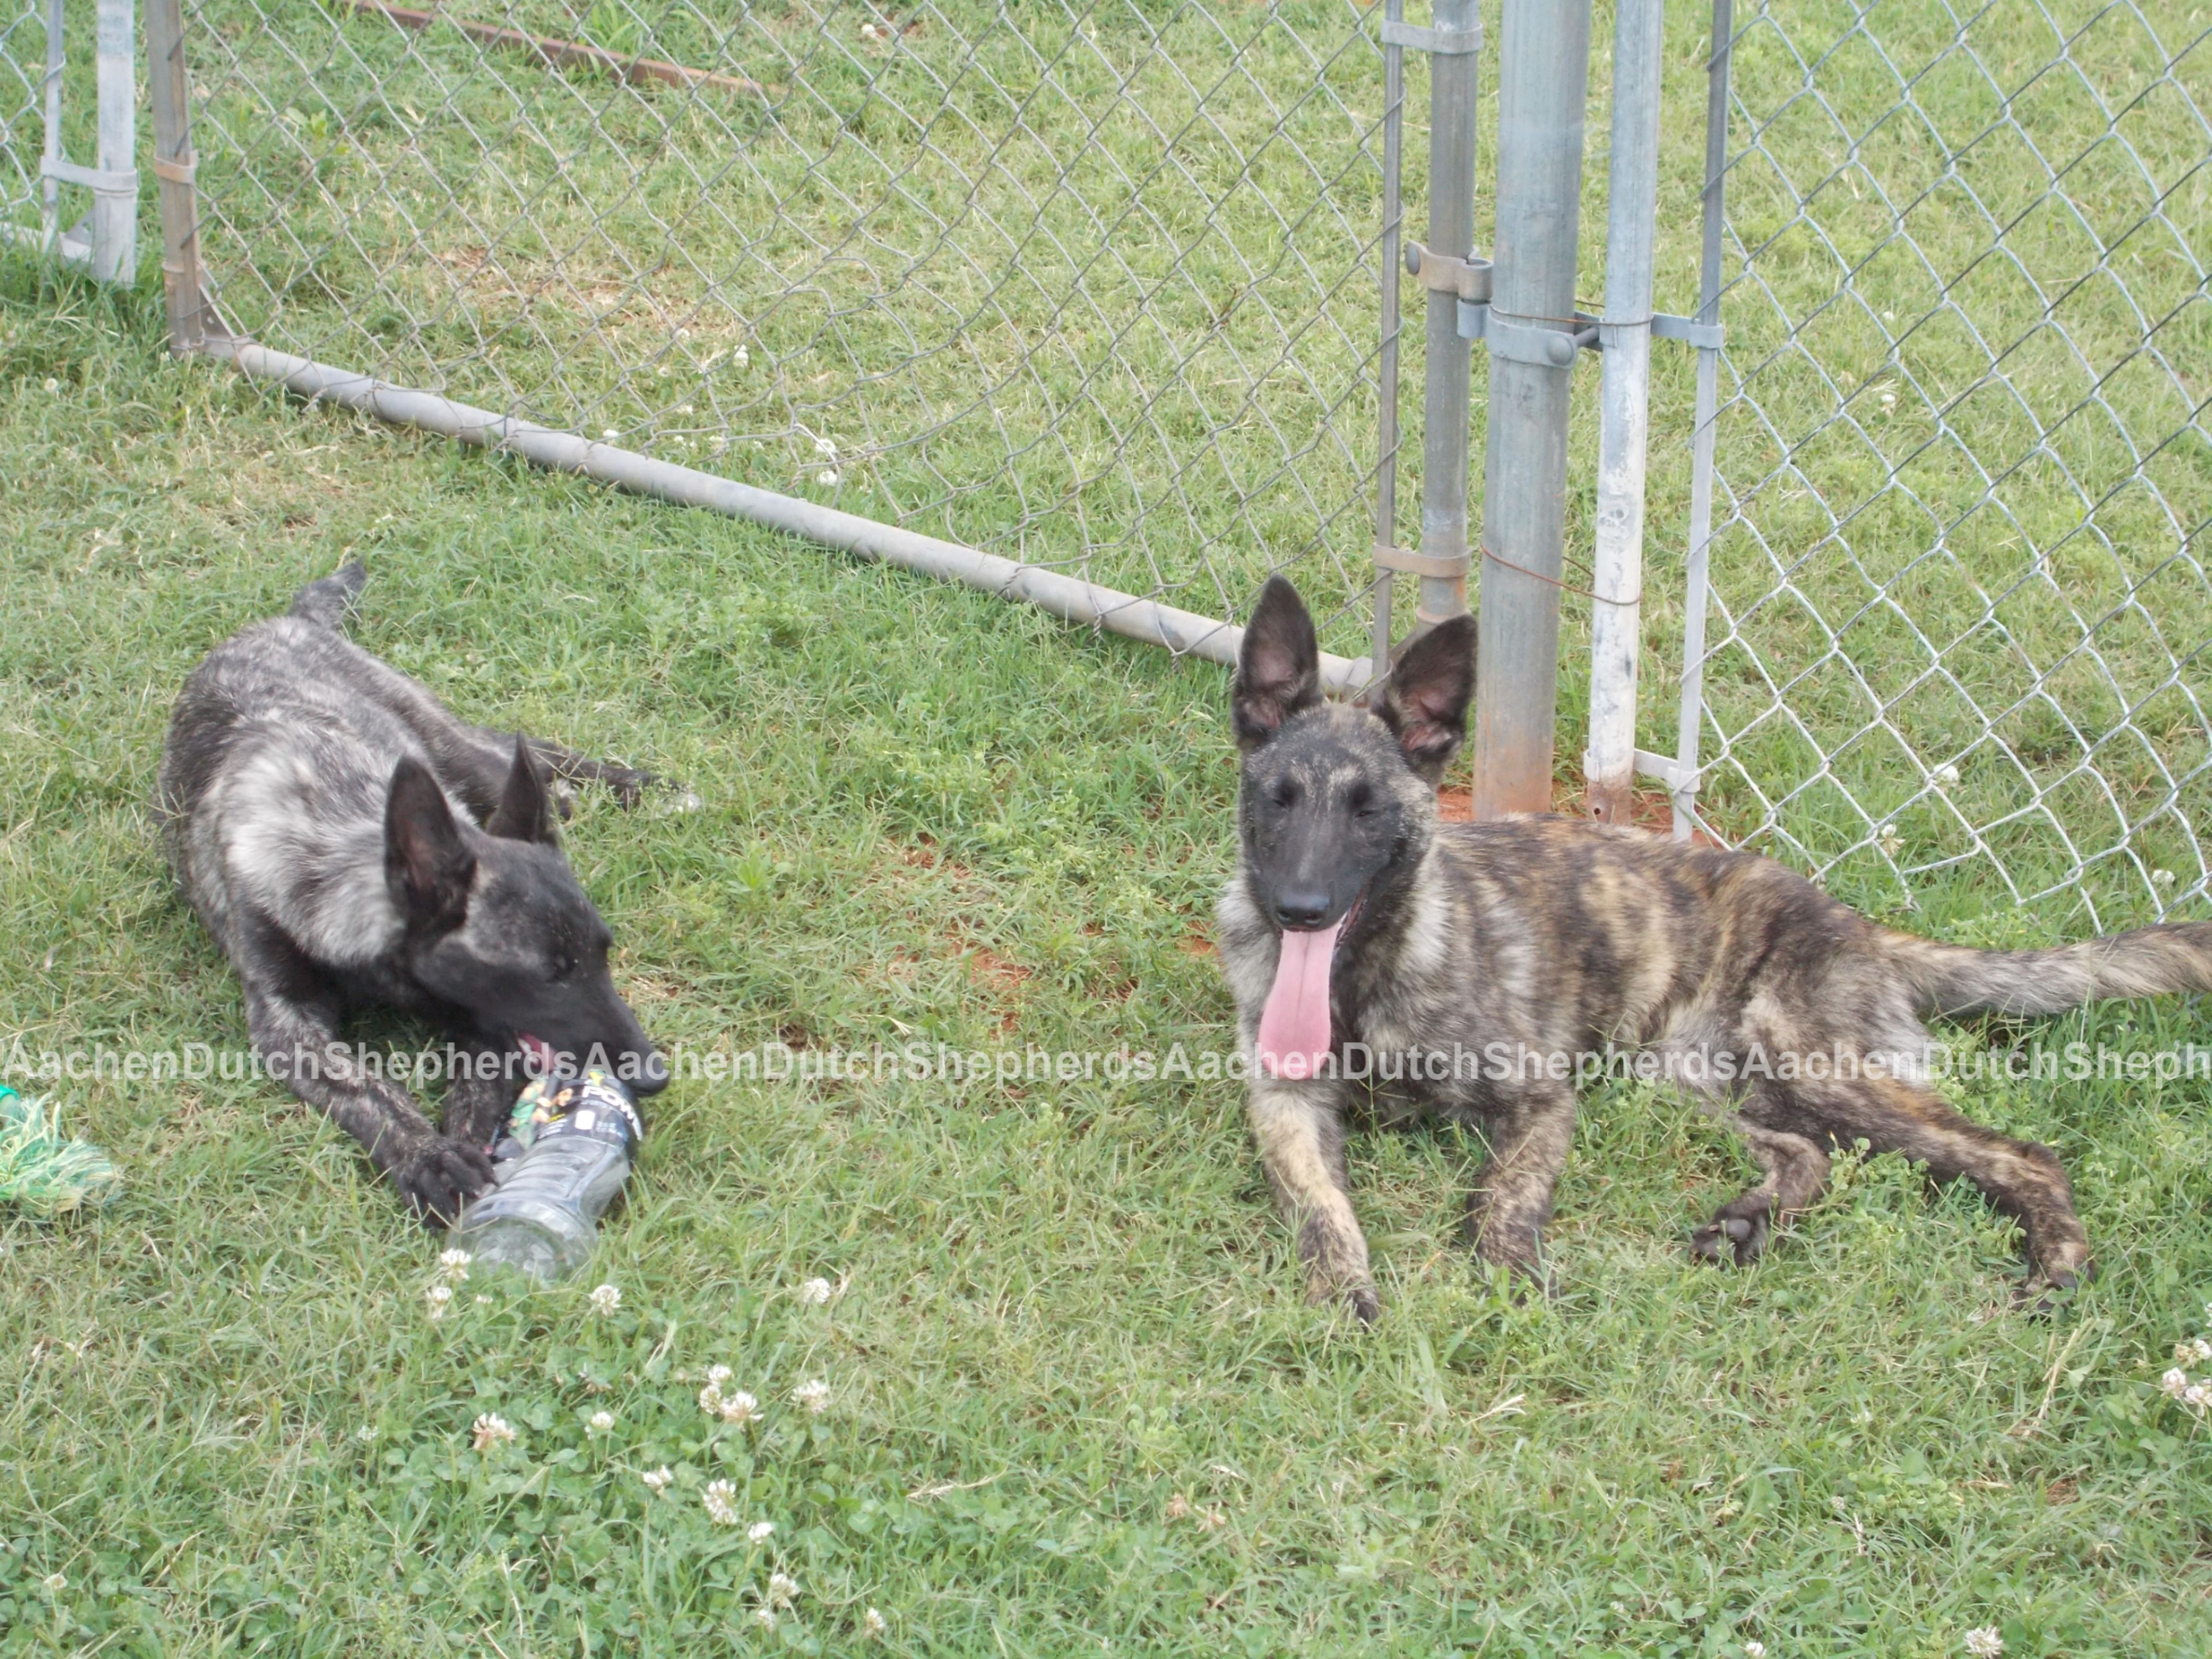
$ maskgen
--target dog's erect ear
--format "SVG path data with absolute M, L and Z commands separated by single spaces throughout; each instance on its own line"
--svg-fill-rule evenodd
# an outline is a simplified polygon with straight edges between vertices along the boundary
M 484 827 L 489 834 L 506 839 L 554 843 L 556 839 L 550 799 L 543 774 L 524 738 L 518 734 L 513 765 L 500 804 Z
M 1244 634 L 1232 691 L 1232 720 L 1239 746 L 1249 750 L 1267 741 L 1289 719 L 1322 701 L 1318 645 L 1313 622 L 1291 582 L 1278 574 L 1266 583 Z
M 391 781 L 386 817 L 386 879 L 411 933 L 441 933 L 459 926 L 465 920 L 476 860 L 465 842 L 441 789 L 428 769 L 411 757 L 400 760 Z
M 1407 647 L 1374 703 L 1375 711 L 1397 738 L 1403 754 L 1416 773 L 1433 783 L 1440 778 L 1444 767 L 1463 741 L 1474 687 L 1475 623 L 1472 616 L 1460 615 L 1439 624 Z

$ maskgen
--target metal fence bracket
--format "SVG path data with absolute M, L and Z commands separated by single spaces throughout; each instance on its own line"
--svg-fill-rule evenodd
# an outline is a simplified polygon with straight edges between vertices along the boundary
M 1380 35 L 1383 45 L 1443 55 L 1462 55 L 1478 53 L 1483 43 L 1483 32 L 1479 22 L 1468 27 L 1444 28 L 1410 25 L 1400 21 L 1385 21 Z

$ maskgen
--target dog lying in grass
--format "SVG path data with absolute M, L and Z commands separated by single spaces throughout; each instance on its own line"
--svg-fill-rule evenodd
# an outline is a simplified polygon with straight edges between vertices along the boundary
M 488 1150 L 528 1071 L 564 1054 L 609 1066 L 646 1095 L 665 1083 L 659 1056 L 614 988 L 606 963 L 612 936 L 560 852 L 544 766 L 568 779 L 601 781 L 632 805 L 647 775 L 458 720 L 423 688 L 348 641 L 340 629 L 367 576 L 357 562 L 300 591 L 287 616 L 252 624 L 217 648 L 189 677 L 173 711 L 158 779 L 167 849 L 185 894 L 240 975 L 253 1048 L 270 1073 L 349 1132 L 425 1220 L 448 1221 L 493 1179 Z M 337 1042 L 343 1013 L 370 1004 L 392 1006 L 436 1019 L 468 1064 L 449 1083 L 441 1134 L 401 1087 L 361 1068 Z
M 1474 679 L 1474 620 L 1455 617 L 1413 642 L 1366 709 L 1324 703 L 1315 629 L 1294 587 L 1279 576 L 1265 588 L 1243 640 L 1231 701 L 1241 760 L 1238 865 L 1218 904 L 1219 952 L 1255 1066 L 1248 1112 L 1269 1182 L 1291 1227 L 1313 1300 L 1344 1299 L 1366 1322 L 1379 1307 L 1347 1188 L 1344 1121 L 1370 1087 L 1388 1109 L 1434 1113 L 1480 1125 L 1492 1151 L 1470 1200 L 1468 1224 L 1479 1258 L 1540 1280 L 1540 1239 L 1571 1139 L 1577 1107 L 1573 1056 L 1647 1050 L 1729 1113 L 1765 1175 L 1692 1234 L 1697 1257 L 1748 1264 L 1766 1247 L 1773 1227 L 1821 1193 L 1835 1145 L 1904 1152 L 1940 1178 L 1966 1177 L 2023 1227 L 2032 1292 L 2074 1285 L 2093 1269 L 2065 1172 L 2051 1150 L 1984 1129 L 1953 1109 L 1925 1083 L 1926 1016 L 2048 1014 L 2095 1000 L 2212 989 L 2212 923 L 2158 927 L 2056 949 L 2000 953 L 1945 945 L 1881 928 L 1773 861 L 1554 816 L 1442 824 L 1434 789 L 1463 738 Z

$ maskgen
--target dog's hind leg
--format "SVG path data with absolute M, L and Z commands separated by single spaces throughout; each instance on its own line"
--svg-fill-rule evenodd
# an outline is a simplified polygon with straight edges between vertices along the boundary
M 1577 1102 L 1571 1086 L 1528 1088 L 1494 1113 L 1490 1134 L 1492 1152 L 1470 1195 L 1466 1222 L 1469 1237 L 1480 1260 L 1509 1269 L 1540 1285 L 1544 1281 L 1540 1236 L 1552 1214 L 1556 1187 L 1571 1151 Z
M 1780 1089 L 1792 1133 L 1820 1136 L 1846 1146 L 1863 1139 L 1874 1152 L 1897 1152 L 1925 1166 L 1935 1179 L 1968 1179 L 2001 1211 L 2020 1221 L 2032 1270 L 2027 1290 L 2067 1289 L 2094 1273 L 2085 1233 L 2075 1209 L 2069 1179 L 2057 1156 L 2045 1146 L 2012 1139 L 1966 1119 L 1932 1091 L 1904 1079 L 1884 1076 L 1800 1080 Z
M 1371 1323 L 1379 1316 L 1379 1301 L 1370 1279 L 1367 1246 L 1350 1202 L 1342 1112 L 1333 1085 L 1323 1083 L 1289 1083 L 1260 1075 L 1252 1083 L 1248 1102 L 1249 1117 L 1267 1176 L 1280 1211 L 1294 1232 L 1298 1257 L 1305 1273 L 1310 1302 L 1346 1301 L 1362 1322 Z
M 1762 1254 L 1775 1226 L 1809 1206 L 1825 1189 L 1831 1170 L 1831 1158 L 1820 1145 L 1799 1134 L 1765 1127 L 1740 1115 L 1733 1121 L 1764 1173 L 1761 1182 L 1716 1211 L 1712 1219 L 1692 1232 L 1692 1252 L 1698 1260 L 1747 1266 Z
M 483 1150 L 440 1136 L 404 1090 L 362 1068 L 340 1042 L 337 1004 L 318 971 L 274 929 L 264 925 L 240 929 L 235 960 L 245 995 L 249 1031 L 257 1054 L 269 1074 L 352 1135 L 424 1219 L 448 1222 L 458 1215 L 462 1201 L 493 1183 L 490 1160 Z

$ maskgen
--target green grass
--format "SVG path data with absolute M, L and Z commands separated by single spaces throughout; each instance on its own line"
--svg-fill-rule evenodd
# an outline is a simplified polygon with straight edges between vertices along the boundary
M 1474 1275 L 1454 1232 L 1474 1144 L 1455 1133 L 1362 1134 L 1353 1177 L 1389 1307 L 1372 1333 L 1304 1305 L 1227 1083 L 677 1085 L 662 1097 L 640 1176 L 578 1285 L 529 1296 L 471 1281 L 442 1323 L 426 1315 L 437 1241 L 404 1221 L 356 1148 L 270 1085 L 224 1080 L 55 1086 L 69 1124 L 115 1152 L 127 1185 L 112 1208 L 61 1226 L 0 1217 L 0 1653 L 536 1654 L 855 1651 L 871 1606 L 897 1654 L 1957 1654 L 1966 1629 L 1998 1625 L 2012 1656 L 2212 1652 L 2212 1437 L 2154 1391 L 2173 1342 L 2204 1332 L 2212 1253 L 2200 1179 L 2212 1146 L 2206 1084 L 1973 1085 L 1974 1111 L 2066 1157 L 2105 1275 L 2054 1321 L 2013 1311 L 2016 1237 L 1969 1193 L 1931 1191 L 1891 1158 L 1855 1168 L 1756 1271 L 1693 1272 L 1686 1227 L 1747 1176 L 1733 1145 L 1673 1097 L 1623 1087 L 1592 1096 L 1552 1234 L 1560 1297 L 1519 1305 Z M 621 938 L 618 977 L 658 1036 L 687 1043 L 1035 1042 L 1050 1049 L 1224 1042 L 1231 1008 L 1196 936 L 1229 860 L 1231 775 L 1219 672 L 708 516 L 663 508 L 343 417 L 281 406 L 210 366 L 166 361 L 148 293 L 118 304 L 11 269 L 0 295 L 0 1040 L 27 1048 L 245 1042 L 236 984 L 172 888 L 147 807 L 167 702 L 198 653 L 351 552 L 374 565 L 359 637 L 472 716 L 517 724 L 684 779 L 704 810 L 627 816 L 586 794 L 568 845 Z M 2192 1010 L 2163 1006 L 2050 1022 L 2045 1040 L 2155 1043 L 2202 1034 Z M 716 1363 L 765 1404 L 762 1427 L 710 1430 L 695 1395 Z M 777 1532 L 765 1549 L 707 1522 L 700 1490 L 720 1478 Z M 1959 913 L 1954 937 L 2025 939 L 2061 918 Z M 773 1636 L 750 1623 L 759 1589 L 781 1567 L 801 1594 Z M 490 1412 L 518 1429 L 512 1447 L 476 1451 L 471 1425 Z M 818 1419 L 788 1402 L 813 1377 L 835 1393 Z M 816 1274 L 846 1286 L 826 1309 L 795 1295 Z M 592 1316 L 588 1289 L 619 1285 L 620 1312 Z

